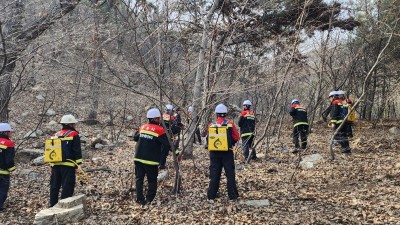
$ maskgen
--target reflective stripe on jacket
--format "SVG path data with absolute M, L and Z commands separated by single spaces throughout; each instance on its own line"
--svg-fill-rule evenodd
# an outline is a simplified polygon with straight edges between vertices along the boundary
M 137 161 L 149 165 L 159 165 L 161 154 L 161 149 L 163 145 L 166 145 L 169 150 L 170 146 L 167 136 L 163 127 L 159 125 L 150 123 L 144 125 L 140 128 L 138 133 L 135 134 L 134 139 L 137 143 L 136 145 L 134 161 Z
M 292 116 L 293 120 L 294 127 L 301 125 L 308 125 L 307 110 L 306 112 L 306 108 L 299 104 L 295 104 L 293 105 L 292 105 L 290 110 L 289 113 Z
M 76 130 L 70 129 L 64 129 L 54 134 L 52 138 L 61 137 L 62 143 L 62 150 L 63 162 L 51 163 L 50 164 L 51 167 L 56 166 L 63 166 L 76 167 L 75 163 L 68 161 L 70 160 L 74 161 L 78 165 L 82 163 L 82 155 L 80 139 L 79 134 Z
M 238 124 L 240 128 L 241 137 L 245 137 L 248 136 L 253 135 L 255 128 L 255 117 L 254 113 L 250 110 L 243 110 L 239 118 Z
M 14 143 L 5 135 L 0 135 L 0 174 L 7 175 L 8 175 L 13 171 L 16 169 L 14 161 L 15 151 L 14 147 Z

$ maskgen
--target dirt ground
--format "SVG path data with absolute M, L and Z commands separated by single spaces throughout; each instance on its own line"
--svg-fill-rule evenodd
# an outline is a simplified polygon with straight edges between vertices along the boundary
M 398 124 L 391 123 L 371 128 L 368 123 L 357 125 L 351 145 L 354 152 L 350 155 L 341 154 L 337 145 L 335 149 L 336 157 L 334 161 L 329 160 L 328 148 L 329 130 L 325 127 L 316 127 L 309 137 L 309 150 L 304 155 L 319 153 L 325 158 L 316 168 L 304 170 L 297 167 L 299 156 L 284 150 L 268 150 L 260 148 L 256 150 L 267 155 L 237 171 L 236 178 L 241 200 L 234 202 L 229 201 L 226 192 L 226 179 L 223 177 L 220 187 L 220 197 L 214 202 L 206 201 L 206 192 L 208 185 L 208 173 L 209 159 L 207 150 L 199 147 L 194 150 L 195 159 L 182 161 L 181 168 L 183 180 L 183 191 L 178 195 L 171 195 L 173 183 L 173 167 L 169 166 L 170 178 L 160 183 L 155 203 L 143 208 L 133 202 L 134 194 L 129 190 L 132 182 L 133 143 L 127 142 L 119 147 L 96 150 L 86 149 L 87 158 L 84 163 L 85 170 L 101 169 L 89 173 L 91 180 L 90 186 L 77 185 L 75 193 L 87 193 L 88 207 L 87 218 L 78 224 L 294 224 L 400 224 L 400 176 L 399 135 L 389 134 L 389 128 Z M 38 173 L 38 177 L 32 178 L 16 173 L 11 178 L 11 187 L 6 211 L 1 213 L 0 224 L 32 224 L 36 213 L 47 207 L 49 200 L 49 185 L 50 173 L 48 165 L 38 166 L 17 164 L 18 170 L 29 169 Z M 289 125 L 274 147 L 292 147 Z M 253 199 L 269 199 L 270 207 L 256 207 L 243 205 L 243 201 Z M 171 155 L 168 159 L 172 166 Z M 85 128 L 85 132 L 91 132 Z

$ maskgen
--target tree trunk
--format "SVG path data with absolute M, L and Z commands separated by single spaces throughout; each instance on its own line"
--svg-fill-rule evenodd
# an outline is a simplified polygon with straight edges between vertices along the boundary
M 91 78 L 90 85 L 90 110 L 88 114 L 87 120 L 87 124 L 92 125 L 97 123 L 97 114 L 99 102 L 100 88 L 100 84 L 102 73 L 103 64 L 102 59 L 102 51 L 101 42 L 102 38 L 100 32 L 101 18 L 99 6 L 100 2 L 97 0 L 95 7 L 95 14 L 94 23 L 95 23 L 93 39 L 94 45 L 94 51 L 93 60 L 94 74 Z
M 193 91 L 193 121 L 189 129 L 189 134 L 194 134 L 194 132 L 198 123 L 198 119 L 199 108 L 201 104 L 202 90 L 202 82 L 205 76 L 205 54 L 208 47 L 209 37 L 209 31 L 210 23 L 214 14 L 217 9 L 220 0 L 214 0 L 212 7 L 209 10 L 203 22 L 203 31 L 202 36 L 201 47 L 199 53 L 199 65 L 197 69 L 196 77 L 194 86 Z M 188 142 L 187 147 L 185 151 L 185 156 L 189 158 L 193 157 L 193 139 L 189 136 L 187 140 Z

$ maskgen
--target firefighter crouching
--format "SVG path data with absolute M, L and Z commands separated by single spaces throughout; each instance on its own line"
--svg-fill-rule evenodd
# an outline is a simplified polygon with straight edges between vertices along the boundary
M 4 203 L 7 197 L 10 185 L 10 173 L 15 170 L 14 159 L 15 152 L 14 149 L 14 143 L 10 140 L 13 131 L 11 127 L 8 123 L 0 123 L 0 211 L 4 211 Z
M 135 134 L 134 139 L 137 143 L 134 157 L 136 182 L 136 202 L 142 205 L 144 205 L 153 201 L 156 195 L 157 189 L 157 183 L 158 167 L 161 155 L 161 150 L 164 145 L 168 150 L 170 146 L 164 127 L 160 126 L 161 118 L 161 114 L 159 110 L 154 107 L 147 112 L 148 123 L 141 126 L 138 132 Z M 143 192 L 144 176 L 147 176 L 148 186 L 147 194 L 145 199 Z
M 61 119 L 60 123 L 63 129 L 53 135 L 52 139 L 46 141 L 45 152 L 45 162 L 50 162 L 51 169 L 50 188 L 50 207 L 54 206 L 58 201 L 60 188 L 62 187 L 61 195 L 61 199 L 67 198 L 73 196 L 76 180 L 76 173 L 78 173 L 77 165 L 82 164 L 82 156 L 80 139 L 79 134 L 76 130 L 76 125 L 78 121 L 76 119 L 73 115 L 64 115 Z M 60 145 L 54 144 L 59 141 Z M 51 152 L 47 155 L 46 152 Z M 51 146 L 53 142 L 53 148 Z M 61 146 L 58 149 L 57 146 Z
M 216 198 L 218 192 L 222 170 L 224 168 L 227 179 L 227 184 L 228 196 L 230 200 L 236 200 L 239 196 L 235 179 L 235 174 L 234 155 L 232 148 L 239 140 L 240 137 L 236 127 L 232 121 L 229 121 L 225 118 L 228 111 L 226 106 L 220 103 L 215 109 L 217 120 L 211 124 L 208 129 L 208 145 L 207 147 L 210 152 L 210 181 L 207 196 L 210 201 Z

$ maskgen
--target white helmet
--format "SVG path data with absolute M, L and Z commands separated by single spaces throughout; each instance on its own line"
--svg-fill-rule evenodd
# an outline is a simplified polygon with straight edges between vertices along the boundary
M 332 91 L 329 93 L 329 97 L 331 97 L 335 95 L 338 95 L 338 91 Z
M 245 100 L 243 103 L 243 105 L 247 105 L 251 106 L 252 104 L 250 100 Z
M 223 104 L 218 104 L 220 105 L 217 105 L 215 109 L 215 113 L 227 113 L 228 111 L 227 107 Z
M 189 107 L 188 108 L 188 112 L 191 113 L 193 112 L 193 107 L 191 106 Z
M 345 95 L 346 92 L 342 90 L 338 90 L 336 93 L 338 94 L 336 95 Z
M 171 104 L 167 104 L 166 107 L 167 112 L 168 111 L 172 111 L 173 110 L 173 106 Z
M 78 122 L 74 116 L 72 115 L 65 115 L 61 118 L 60 123 L 63 124 L 74 124 Z
M 5 123 L 0 123 L 0 132 L 4 132 L 8 131 L 12 132 L 13 130 L 10 125 L 11 124 Z
M 149 118 L 149 119 L 161 117 L 161 113 L 160 113 L 159 109 L 155 108 L 151 108 L 153 109 L 148 110 L 147 114 L 147 118 Z
M 301 102 L 297 99 L 293 99 L 291 102 L 291 104 L 296 104 L 297 102 L 297 104 Z

